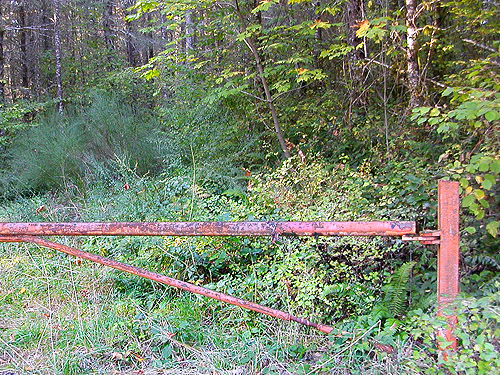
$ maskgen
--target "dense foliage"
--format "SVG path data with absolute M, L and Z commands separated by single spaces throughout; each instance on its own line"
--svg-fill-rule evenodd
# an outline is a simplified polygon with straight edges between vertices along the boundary
M 459 180 L 461 199 L 461 295 L 457 304 L 459 349 L 446 360 L 438 353 L 435 331 L 446 323 L 435 317 L 436 255 L 432 247 L 390 239 L 356 237 L 251 239 L 247 238 L 91 238 L 70 240 L 77 247 L 331 325 L 350 335 L 317 337 L 306 328 L 291 326 L 150 283 L 28 246 L 4 245 L 0 246 L 0 329 L 0 366 L 38 372 L 20 358 L 34 349 L 39 357 L 40 373 L 74 374 L 150 368 L 196 368 L 202 373 L 233 371 L 268 374 L 326 373 L 337 374 L 363 373 L 490 374 L 500 370 L 499 309 L 500 101 L 500 20 L 497 1 L 454 0 L 390 1 L 337 0 L 129 1 L 79 1 L 40 0 L 0 2 L 0 221 L 157 221 L 416 220 L 420 229 L 436 228 L 436 187 L 438 178 Z

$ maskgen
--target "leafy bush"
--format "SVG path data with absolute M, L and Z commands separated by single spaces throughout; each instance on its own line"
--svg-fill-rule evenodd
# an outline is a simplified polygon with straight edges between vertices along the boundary
M 465 229 L 462 234 L 463 274 L 474 275 L 466 280 L 467 292 L 477 294 L 481 292 L 480 284 L 490 285 L 500 270 L 500 258 L 498 252 L 499 245 L 498 236 L 500 225 L 498 218 L 498 207 L 500 203 L 500 186 L 499 182 L 500 170 L 499 139 L 496 131 L 500 117 L 500 101 L 498 93 L 500 88 L 497 71 L 498 67 L 492 62 L 498 54 L 494 53 L 483 60 L 460 61 L 456 64 L 464 68 L 446 78 L 451 86 L 441 92 L 442 105 L 416 108 L 411 119 L 440 137 L 445 149 L 439 158 L 442 167 L 450 177 L 460 183 L 462 214 L 461 220 Z M 483 12 L 476 9 L 471 13 L 468 7 L 467 12 L 463 14 L 469 16 L 475 12 Z M 464 12 L 460 6 L 453 11 Z M 492 288 L 481 288 L 486 292 Z M 468 23 L 473 20 L 466 18 Z
M 448 360 L 444 361 L 442 357 L 438 358 L 435 331 L 444 327 L 447 323 L 419 310 L 413 311 L 410 325 L 407 332 L 416 343 L 416 347 L 412 350 L 410 366 L 426 374 L 441 374 L 447 371 L 459 374 L 491 374 L 500 372 L 500 344 L 499 340 L 500 334 L 500 293 L 496 292 L 488 296 L 479 298 L 469 297 L 463 297 L 457 301 L 455 313 L 458 317 L 458 323 L 454 332 L 458 340 L 457 351 L 447 352 Z M 437 358 L 439 367 L 435 366 Z
M 256 176 L 250 183 L 249 201 L 255 217 L 264 220 L 332 221 L 410 219 L 428 214 L 430 183 L 423 177 L 425 173 L 418 168 L 405 177 L 398 174 L 399 168 L 393 171 L 393 175 L 387 174 L 384 183 L 377 186 L 375 177 L 369 163 L 365 162 L 356 170 L 350 168 L 347 163 L 339 162 L 328 167 L 320 161 L 305 163 L 293 158 L 284 162 L 281 167 L 272 172 Z M 367 313 L 381 297 L 380 288 L 385 282 L 391 271 L 397 268 L 414 251 L 412 245 L 404 245 L 398 240 L 380 238 L 333 237 L 322 239 L 284 239 L 260 274 L 266 282 L 292 299 L 291 305 L 310 313 L 322 313 L 324 318 L 344 319 L 349 316 Z M 406 297 L 406 293 L 393 299 L 398 311 Z M 390 182 L 392 176 L 396 178 L 394 183 Z M 400 194 L 405 188 L 408 194 Z

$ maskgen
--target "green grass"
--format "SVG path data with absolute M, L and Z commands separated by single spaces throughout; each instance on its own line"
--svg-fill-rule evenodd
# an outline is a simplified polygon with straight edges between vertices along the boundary
M 325 339 L 294 325 L 260 317 L 242 310 L 200 297 L 179 292 L 155 284 L 148 295 L 120 294 L 113 289 L 114 271 L 86 262 L 80 262 L 55 254 L 51 251 L 26 245 L 9 244 L 1 246 L 0 282 L 2 286 L 0 297 L 0 311 L 1 332 L 0 336 L 1 370 L 11 369 L 28 374 L 63 374 L 106 373 L 158 369 L 175 370 L 179 373 L 228 373 L 235 370 L 251 373 L 268 368 L 289 366 L 288 362 L 298 356 L 296 347 L 303 347 L 308 342 L 329 343 Z
M 353 363 L 364 368 L 367 357 L 355 353 L 355 346 L 348 342 L 331 341 L 327 336 L 299 325 L 270 318 L 213 300 L 183 292 L 91 263 L 75 259 L 48 249 L 26 244 L 1 244 L 0 252 L 0 371 L 12 371 L 16 374 L 126 374 L 141 373 L 204 374 L 265 374 L 349 373 Z M 102 195 L 77 204 L 57 205 L 46 197 L 33 198 L 5 204 L 1 220 L 11 220 L 16 216 L 27 221 L 44 220 L 55 220 L 70 216 L 68 212 L 78 210 L 81 216 L 100 215 L 94 209 L 112 204 L 110 199 Z M 171 239 L 86 238 L 82 239 L 59 239 L 59 241 L 97 253 L 104 253 L 111 257 L 127 259 L 133 263 L 154 269 L 158 265 L 147 263 L 147 251 L 157 251 L 170 244 Z M 128 203 L 147 217 L 147 202 Z M 387 366 L 393 366 L 392 358 L 380 371 L 373 367 L 370 373 L 387 373 Z M 44 202 L 48 206 L 43 213 L 36 213 L 35 209 Z M 263 290 L 253 297 L 266 296 L 266 285 L 259 285 Z M 363 342 L 364 332 L 356 334 L 355 343 Z M 123 214 L 128 216 L 127 205 L 123 205 Z M 189 274 L 184 273 L 177 276 L 189 279 Z M 100 204 L 94 206 L 93 201 L 99 200 Z M 238 295 L 241 291 L 236 289 L 232 292 Z M 120 203 L 119 195 L 113 202 Z M 291 306 L 292 300 L 284 303 Z

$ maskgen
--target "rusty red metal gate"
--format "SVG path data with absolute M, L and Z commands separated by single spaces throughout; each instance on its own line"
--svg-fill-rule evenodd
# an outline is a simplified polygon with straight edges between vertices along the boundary
M 32 243 L 68 254 L 191 292 L 195 293 L 288 321 L 293 321 L 316 328 L 322 332 L 331 333 L 334 329 L 326 325 L 312 322 L 307 319 L 294 316 L 286 312 L 281 311 L 152 272 L 40 238 L 40 236 L 269 236 L 274 239 L 278 236 L 292 235 L 297 236 L 401 236 L 404 241 L 416 240 L 426 245 L 438 245 L 437 293 L 438 315 L 445 317 L 448 323 L 447 328 L 436 333 L 447 341 L 452 349 L 456 349 L 456 339 L 452 333 L 456 322 L 456 316 L 448 308 L 453 302 L 458 292 L 459 226 L 459 204 L 458 183 L 440 179 L 438 183 L 438 230 L 424 231 L 417 234 L 416 223 L 412 221 L 358 222 L 190 222 L 110 223 L 0 223 L 0 242 L 17 242 Z

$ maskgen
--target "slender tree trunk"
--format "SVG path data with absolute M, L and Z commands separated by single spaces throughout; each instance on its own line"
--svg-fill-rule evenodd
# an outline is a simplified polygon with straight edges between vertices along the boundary
M 363 20 L 362 3 L 363 0 L 348 0 L 346 4 L 345 13 L 346 17 L 347 33 L 347 43 L 349 46 L 354 48 L 348 55 L 350 61 L 354 63 L 362 58 L 362 52 L 360 48 L 355 48 L 363 41 L 356 36 L 357 24 Z
M 137 59 L 137 49 L 133 39 L 134 28 L 133 23 L 135 21 L 125 21 L 126 44 L 127 58 L 130 67 L 136 67 L 138 64 L 138 60 L 140 60 L 140 55 Z M 134 4 L 134 0 L 126 0 L 122 3 L 126 9 Z M 127 12 L 125 9 L 125 15 Z
M 47 4 L 47 0 L 43 0 L 41 5 L 42 19 L 42 28 L 45 29 L 42 33 L 42 45 L 43 51 L 47 51 L 51 50 L 51 46 L 52 40 L 51 36 L 49 32 L 50 26 L 51 25 L 50 16 L 49 4 Z
M 4 68 L 5 64 L 4 53 L 4 44 L 5 28 L 3 16 L 3 0 L 0 0 L 0 103 L 5 103 L 5 85 Z
M 151 31 L 147 33 L 147 37 L 146 50 L 144 54 L 145 56 L 144 60 L 144 64 L 147 64 L 152 57 L 153 59 L 154 53 L 154 38 L 153 31 Z M 150 11 L 147 15 L 147 22 L 148 26 L 151 26 L 152 22 L 152 16 Z
M 286 158 L 290 158 L 291 155 L 286 143 L 277 114 L 273 99 L 264 73 L 264 69 L 262 63 L 255 41 L 252 37 L 246 37 L 245 41 L 253 56 L 256 63 L 258 72 L 265 94 L 267 104 L 273 120 L 275 131 L 277 137 L 284 155 Z M 239 5 L 238 0 L 235 0 L 236 11 L 241 23 L 241 29 L 243 33 L 246 29 L 246 21 L 241 12 Z
M 134 67 L 136 67 L 136 62 L 135 55 L 136 55 L 135 51 L 135 47 L 132 38 L 132 31 L 131 27 L 127 21 L 126 32 L 127 33 L 126 38 L 127 57 L 129 64 L 129 66 Z
M 108 60 L 112 59 L 111 58 L 111 51 L 114 50 L 113 35 L 111 29 L 113 22 L 113 0 L 106 0 L 104 11 L 103 20 L 104 39 L 108 54 Z
M 321 1 L 315 1 L 313 8 L 313 13 L 314 20 L 322 20 L 321 13 L 316 13 L 316 10 L 320 9 L 321 5 Z M 315 39 L 316 39 L 320 42 L 322 41 L 323 37 L 323 29 L 321 28 L 317 28 L 315 32 Z
M 347 29 L 347 43 L 352 49 L 347 56 L 347 78 L 348 85 L 347 85 L 349 101 L 347 114 L 346 115 L 346 122 L 350 127 L 353 109 L 354 108 L 358 108 L 362 102 L 366 102 L 366 95 L 362 84 L 363 82 L 362 71 L 358 65 L 358 62 L 363 59 L 363 52 L 358 46 L 362 43 L 362 39 L 358 38 L 356 34 L 359 22 L 363 21 L 363 0 L 347 0 L 345 7 L 345 17 Z
M 185 11 L 185 47 L 186 55 L 188 56 L 194 48 L 193 29 L 192 10 L 189 9 Z
M 57 90 L 58 110 L 61 115 L 63 114 L 63 99 L 62 76 L 61 49 L 60 32 L 59 20 L 60 12 L 59 4 L 60 0 L 54 0 L 54 36 L 55 58 L 55 64 L 56 84 Z
M 21 1 L 18 6 L 18 18 L 20 31 L 19 36 L 20 57 L 21 67 L 21 83 L 23 95 L 25 98 L 29 98 L 29 77 L 27 57 L 26 29 L 26 15 L 24 1 Z
M 165 27 L 166 19 L 165 15 L 161 12 L 160 13 L 159 17 L 161 25 L 160 30 L 160 35 L 163 45 L 164 47 L 170 39 L 170 33 L 166 26 Z
M 417 0 L 406 0 L 406 15 L 407 37 L 407 78 L 409 93 L 409 108 L 411 109 L 421 105 L 420 88 L 419 90 L 420 82 L 420 76 L 417 58 L 417 29 L 415 24 Z

